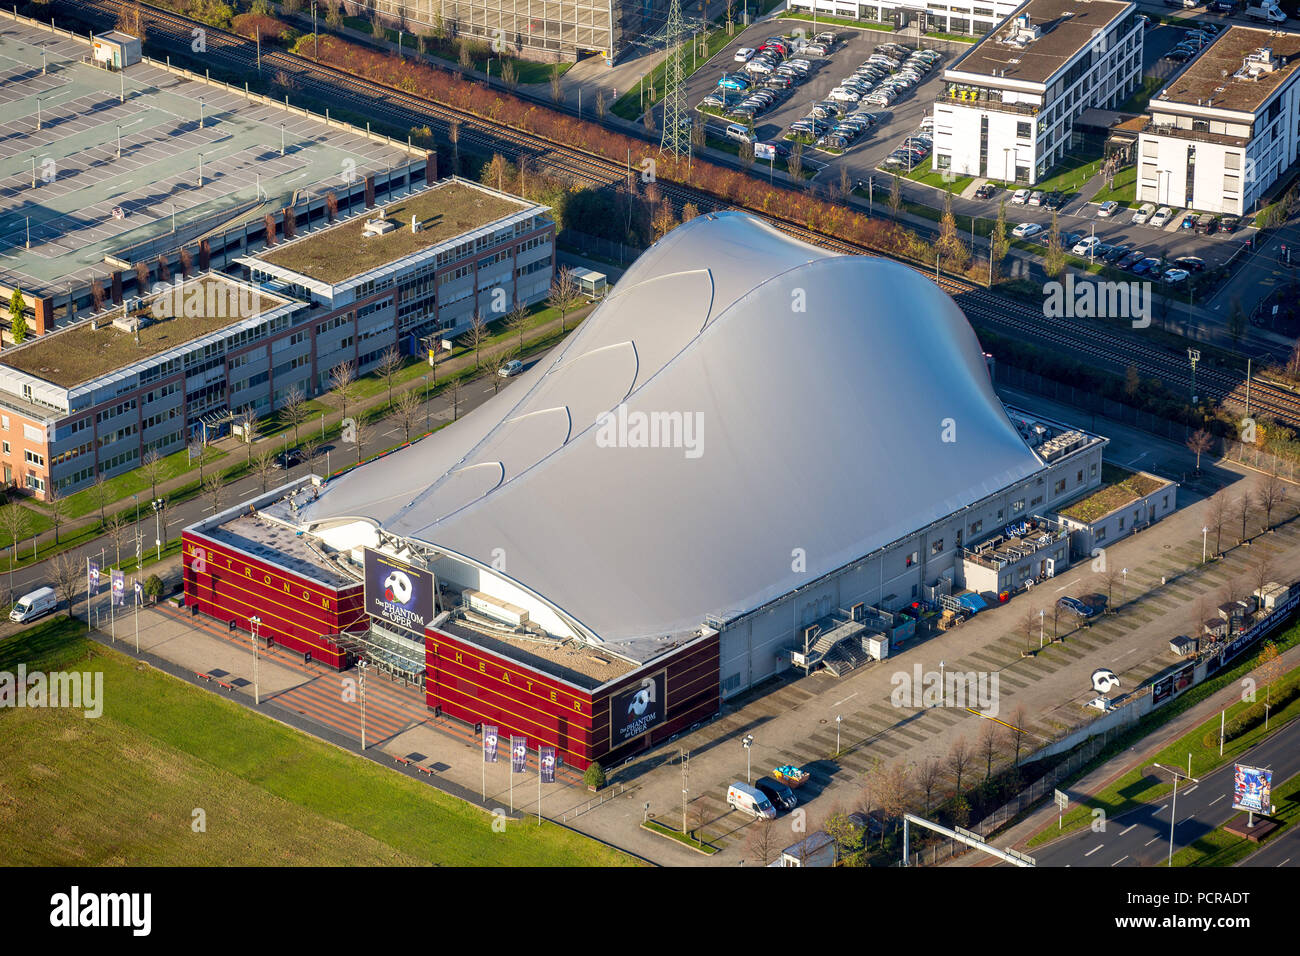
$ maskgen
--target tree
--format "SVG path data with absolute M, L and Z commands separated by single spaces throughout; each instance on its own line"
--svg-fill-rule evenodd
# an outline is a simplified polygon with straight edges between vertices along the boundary
M 1122 575 L 1121 569 L 1113 566 L 1111 563 L 1107 562 L 1104 570 L 1100 572 L 1103 584 L 1106 590 L 1107 602 L 1107 610 L 1113 609 L 1113 590 L 1116 583 L 1121 579 Z
M 157 484 L 163 470 L 163 459 L 156 448 L 149 448 L 145 453 L 141 461 L 140 474 L 149 482 L 151 489 L 151 498 L 157 498 Z
M 1247 542 L 1247 524 L 1253 501 L 1250 491 L 1248 489 L 1243 491 L 1235 501 L 1233 510 L 1234 514 L 1239 515 L 1241 520 L 1241 543 Z
M 246 404 L 239 414 L 244 428 L 244 438 L 248 451 L 247 455 L 249 465 L 252 466 L 253 446 L 261 434 L 260 419 L 254 407 Z
M 302 449 L 302 457 L 308 473 L 312 471 L 312 464 L 316 459 L 320 453 L 322 444 L 321 440 L 317 438 L 310 438 L 303 442 Z
M 1192 433 L 1186 441 L 1186 447 L 1196 455 L 1196 472 L 1200 472 L 1201 456 L 1212 448 L 1213 438 L 1210 432 L 1202 428 Z
M 1230 311 L 1227 322 L 1227 330 L 1234 346 L 1239 345 L 1241 340 L 1244 336 L 1247 328 L 1247 319 L 1239 299 L 1233 298 L 1231 304 Z
M 743 170 L 747 173 L 751 170 L 755 160 L 755 153 L 753 144 L 749 142 L 742 142 L 739 147 L 738 156 Z
M 331 3 L 326 0 L 325 6 L 326 10 L 325 20 L 326 24 L 331 30 L 340 31 L 345 27 L 344 18 L 341 7 L 336 7 Z
M 892 177 L 891 187 L 888 199 L 888 203 L 892 217 L 896 222 L 903 204 L 903 196 L 901 179 L 896 171 Z
M 91 487 L 91 498 L 99 508 L 101 525 L 107 524 L 105 511 L 110 495 L 106 477 L 101 474 L 96 477 Z
M 1272 560 L 1265 554 L 1260 554 L 1250 566 L 1250 582 L 1253 594 L 1261 596 L 1264 587 L 1274 581 L 1276 574 Z
M 422 401 L 422 395 L 417 390 L 407 390 L 399 395 L 394 405 L 395 412 L 404 434 L 404 441 L 410 443 L 413 430 L 419 420 Z
M 480 352 L 482 344 L 488 338 L 487 322 L 479 310 L 475 310 L 470 322 L 470 326 L 466 333 L 466 338 L 470 348 L 474 349 L 476 369 L 480 367 Z
M 1008 733 L 1012 740 L 1014 751 L 1013 765 L 1018 765 L 1021 751 L 1026 737 L 1029 733 L 1027 729 L 1028 718 L 1025 706 L 1021 704 L 1016 707 L 1011 716 Z
M 986 773 L 985 780 L 990 779 L 992 765 L 999 755 L 998 726 L 991 721 L 986 720 L 982 724 L 977 744 L 977 749 L 979 756 L 986 761 Z
M 1066 266 L 1065 252 L 1061 240 L 1057 211 L 1053 209 L 1044 260 L 1044 272 L 1052 279 L 1058 279 L 1065 270 Z
M 566 266 L 558 270 L 551 284 L 547 302 L 549 306 L 559 311 L 562 325 L 562 334 L 567 330 L 565 320 L 566 314 L 577 306 L 581 300 L 581 292 L 570 268 Z
M 858 864 L 865 832 L 851 821 L 846 813 L 837 808 L 824 821 L 821 828 L 835 843 L 836 851 L 836 858 L 840 865 L 850 866 Z
M 1006 202 L 1004 198 L 1000 203 L 998 215 L 991 238 L 991 254 L 995 278 L 1000 275 L 1003 262 L 1010 248 L 1010 241 L 1007 228 L 1006 211 Z
M 750 831 L 747 841 L 749 850 L 757 856 L 765 866 L 771 863 L 779 850 L 777 843 L 778 835 L 777 826 L 775 820 L 763 818 L 759 820 L 750 827 Z
M 1286 494 L 1286 486 L 1276 473 L 1272 471 L 1257 488 L 1257 494 L 1260 506 L 1264 511 L 1265 520 L 1263 530 L 1267 532 L 1272 530 L 1271 514 L 1284 502 Z
M 401 370 L 404 360 L 396 345 L 387 347 L 377 364 L 376 369 L 384 381 L 387 389 L 388 405 L 392 406 L 393 402 L 392 389 L 395 376 Z
M 794 180 L 796 184 L 802 183 L 803 159 L 803 144 L 799 142 L 794 142 L 790 148 L 790 152 L 786 160 L 787 170 L 790 177 Z
M 584 782 L 588 787 L 599 789 L 606 785 L 606 776 L 602 766 L 599 761 L 592 761 L 587 769 L 584 773 Z
M 340 364 L 330 371 L 330 384 L 331 390 L 338 400 L 342 417 L 346 417 L 349 403 L 356 389 L 356 380 L 354 366 L 350 362 Z
M 290 387 L 284 398 L 280 413 L 283 421 L 293 427 L 295 446 L 299 443 L 299 429 L 306 417 L 307 411 L 306 407 L 307 401 L 305 394 L 299 386 L 296 384 Z
M 449 122 L 448 133 L 449 141 L 452 147 L 453 156 L 452 159 L 452 171 L 453 175 L 459 174 L 459 154 L 460 120 L 454 119 Z M 462 48 L 461 57 L 466 60 L 468 57 L 467 51 Z
M 19 502 L 15 501 L 4 506 L 0 511 L 0 524 L 9 536 L 11 548 L 11 561 L 17 561 L 17 544 L 26 534 L 29 527 L 29 513 Z M 14 597 L 10 583 L 9 603 L 12 604 Z M 12 575 L 8 575 L 9 579 L 12 583 Z
M 1141 386 L 1141 381 L 1139 373 L 1135 365 L 1130 364 L 1127 368 L 1125 374 L 1125 378 L 1124 391 L 1127 398 L 1132 402 L 1136 400 Z
M 252 473 L 259 481 L 263 492 L 267 491 L 271 475 L 275 471 L 276 453 L 274 448 L 268 446 L 260 450 L 252 461 L 251 466 Z
M 52 484 L 46 500 L 46 505 L 54 533 L 54 545 L 58 545 L 60 528 L 67 516 L 67 502 Z
M 1216 543 L 1213 556 L 1218 557 L 1221 553 L 1221 538 L 1223 527 L 1227 521 L 1229 513 L 1229 503 L 1225 492 L 1221 490 L 1211 497 L 1208 503 L 1206 527 L 1214 531 L 1216 538 Z
M 1042 619 L 1037 609 L 1027 608 L 1018 620 L 1019 628 L 1025 639 L 1027 652 L 1032 651 L 1035 638 L 1038 637 L 1041 641 Z
M 968 263 L 970 254 L 965 244 L 960 238 L 952 208 L 952 195 L 950 189 L 945 194 L 943 210 L 941 215 L 939 237 L 935 245 L 938 255 L 944 259 L 952 271 L 963 271 Z
M 68 618 L 74 617 L 75 603 L 84 578 L 84 562 L 71 552 L 65 552 L 53 557 L 47 564 L 54 579 L 56 588 L 67 605 Z
M 508 331 L 518 335 L 518 350 L 521 355 L 524 348 L 524 333 L 528 324 L 529 314 L 527 306 L 520 301 L 508 315 L 505 324 Z
M 1273 641 L 1267 641 L 1261 649 L 1257 661 L 1258 682 L 1263 685 L 1266 691 L 1266 727 L 1268 713 L 1271 709 L 1271 686 L 1282 677 L 1285 671 L 1285 664 L 1281 661 L 1279 649 Z
M 109 516 L 105 526 L 107 535 L 115 553 L 115 565 L 121 566 L 121 546 L 130 522 L 125 513 L 119 511 Z
M 458 412 L 459 402 L 461 395 L 462 379 L 458 376 L 452 379 L 450 390 L 450 395 L 453 408 L 453 421 L 458 420 Z
M 143 585 L 143 589 L 145 596 L 149 599 L 151 603 L 156 603 L 162 596 L 165 590 L 164 584 L 161 578 L 156 574 L 150 574 L 146 579 Z
M 219 512 L 225 499 L 226 486 L 220 473 L 214 473 L 206 478 L 202 484 L 202 496 L 210 505 L 214 514 Z
M 882 812 L 889 818 L 894 820 L 896 830 L 898 818 L 911 807 L 914 800 L 913 787 L 910 768 L 895 761 L 878 776 L 877 798 Z M 884 830 L 882 826 L 881 842 L 883 846 Z
M 372 427 L 364 417 L 359 415 L 354 419 L 353 434 L 355 442 L 356 456 L 356 461 L 359 465 L 363 459 L 364 455 L 364 444 L 369 440 Z
M 25 316 L 25 299 L 18 285 L 15 285 L 11 297 L 9 307 L 11 326 L 11 331 L 15 344 L 19 344 L 24 341 L 27 331 Z
M 558 62 L 553 67 L 550 79 L 550 84 L 551 96 L 554 103 L 558 105 L 565 101 L 565 93 L 561 81 L 561 76 Z M 653 118 L 647 125 L 647 129 L 653 130 Z
M 947 767 L 954 778 L 955 792 L 960 795 L 962 791 L 962 781 L 969 768 L 973 753 L 970 745 L 964 736 L 960 736 L 952 745 L 947 758 Z
M 492 377 L 494 394 L 499 393 L 499 387 L 505 376 L 502 373 L 506 365 L 511 361 L 513 357 L 512 353 L 503 350 L 497 353 L 492 359 L 489 364 L 489 371 Z

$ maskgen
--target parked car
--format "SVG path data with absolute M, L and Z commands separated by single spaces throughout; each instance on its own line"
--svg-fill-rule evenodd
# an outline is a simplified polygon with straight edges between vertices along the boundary
M 1218 223 L 1220 231 L 1229 234 L 1235 232 L 1238 227 L 1240 222 L 1239 217 L 1229 215 L 1221 218 Z
M 1197 234 L 1206 235 L 1211 235 L 1217 230 L 1217 218 L 1212 214 L 1207 213 L 1199 216 L 1194 227 Z
M 1191 276 L 1187 270 L 1179 268 L 1169 268 L 1161 277 L 1163 282 L 1170 284 L 1175 284 L 1186 280 Z
M 514 359 L 505 363 L 497 372 L 500 377 L 508 378 L 520 374 L 524 369 L 524 365 L 521 360 Z
M 274 468 L 285 470 L 291 469 L 301 464 L 303 460 L 299 452 L 295 450 L 288 450 L 276 458 Z
M 1146 275 L 1152 278 L 1159 278 L 1163 270 L 1160 259 L 1153 257 L 1148 257 L 1133 265 L 1131 272 L 1135 275 Z
M 1013 230 L 1013 235 L 1018 238 L 1030 238 L 1044 231 L 1042 224 L 1031 222 L 1025 222 L 1017 225 Z
M 1103 218 L 1111 217 L 1120 207 L 1118 202 L 1108 200 L 1099 205 L 1096 215 Z
M 759 819 L 774 819 L 777 814 L 775 807 L 769 799 L 760 791 L 744 783 L 735 782 L 729 786 L 726 796 L 726 802 L 729 806 L 750 814 Z
M 1042 204 L 1048 208 L 1054 210 L 1058 210 L 1064 205 L 1065 199 L 1064 195 L 1060 191 L 1054 190 L 1047 193 Z
M 55 590 L 51 587 L 45 586 L 23 595 L 14 605 L 10 614 L 10 621 L 18 623 L 24 623 L 29 622 L 51 612 L 57 607 L 58 601 Z
M 1173 264 L 1177 267 L 1192 272 L 1198 273 L 1204 271 L 1206 267 L 1205 261 L 1199 257 L 1191 256 L 1185 256 L 1174 259 Z
M 735 53 L 734 60 L 737 62 L 746 62 L 752 58 L 756 52 L 754 48 L 742 47 Z
M 1100 257 L 1107 263 L 1116 263 L 1120 260 L 1132 250 L 1132 244 L 1128 243 L 1121 243 L 1109 247 L 1106 252 L 1102 253 Z
M 753 143 L 755 138 L 746 127 L 738 124 L 728 124 L 724 131 L 726 137 L 731 140 L 743 143 Z
M 1182 216 L 1179 226 L 1179 230 L 1189 230 L 1194 229 L 1196 221 L 1198 215 L 1193 212 L 1188 212 Z
M 1088 236 L 1078 241 L 1072 248 L 1072 252 L 1076 255 L 1088 257 L 1092 257 L 1096 255 L 1098 247 L 1101 245 L 1101 239 L 1095 236 Z
M 773 805 L 783 810 L 793 810 L 797 805 L 797 798 L 793 790 L 786 785 L 770 777 L 764 776 L 755 780 L 754 787 L 764 794 Z
M 1145 224 L 1156 211 L 1156 206 L 1152 203 L 1144 203 L 1133 216 L 1131 221 L 1135 224 Z
M 1085 619 L 1093 617 L 1098 613 L 1098 609 L 1094 606 L 1072 597 L 1064 596 L 1059 599 L 1057 603 L 1060 608 L 1071 612 Z
M 982 199 L 991 199 L 996 192 L 997 187 L 994 184 L 986 182 L 977 188 L 975 194 L 975 198 Z
M 1157 228 L 1162 228 L 1169 222 L 1173 215 L 1173 210 L 1169 207 L 1165 206 L 1160 208 L 1150 219 L 1150 226 Z
M 1030 197 L 1030 190 L 1022 188 L 1015 190 L 1010 200 L 1011 204 L 1017 204 L 1022 205 L 1027 204 Z
M 1118 259 L 1115 264 L 1119 269 L 1128 270 L 1135 264 L 1146 258 L 1146 253 L 1138 249 L 1127 253 Z
M 1043 191 L 1036 190 L 1031 193 L 1028 201 L 1028 205 L 1035 206 L 1041 206 L 1045 195 Z

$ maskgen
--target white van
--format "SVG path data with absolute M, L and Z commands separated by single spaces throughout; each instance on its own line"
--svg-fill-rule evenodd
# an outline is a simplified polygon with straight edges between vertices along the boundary
M 736 809 L 749 813 L 758 819 L 774 819 L 777 815 L 776 809 L 764 794 L 750 786 L 739 782 L 735 782 L 728 787 L 726 799 L 727 804 Z
M 753 139 L 747 128 L 738 124 L 728 124 L 725 129 L 725 135 L 730 139 L 743 143 L 752 143 Z
M 56 607 L 58 602 L 54 589 L 50 587 L 43 587 L 20 597 L 11 611 L 10 620 L 19 623 L 31 621 L 53 611 Z

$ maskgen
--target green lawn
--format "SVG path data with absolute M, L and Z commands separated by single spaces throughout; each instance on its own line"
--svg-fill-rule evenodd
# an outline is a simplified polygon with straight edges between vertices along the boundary
M 1114 178 L 1114 187 L 1109 187 L 1104 184 L 1091 201 L 1098 203 L 1109 201 L 1115 201 L 1125 206 L 1132 206 L 1136 204 L 1136 164 L 1119 169 Z
M 904 178 L 941 190 L 951 190 L 955 196 L 960 196 L 962 192 L 974 182 L 974 177 L 949 174 L 950 179 L 946 180 L 944 171 L 933 169 L 931 161 L 927 159 L 921 166 L 906 174 Z
M 835 25 L 886 32 L 894 32 L 895 28 L 893 24 L 881 23 L 818 15 L 815 19 L 817 25 Z M 792 11 L 788 11 L 781 14 L 778 20 L 799 20 L 813 23 L 814 19 L 810 14 Z
M 1151 97 L 1163 87 L 1169 78 L 1144 76 L 1139 85 L 1132 95 L 1117 108 L 1118 112 L 1141 114 L 1147 106 Z
M 490 815 L 436 790 L 253 713 L 235 703 L 189 685 L 84 639 L 84 626 L 61 616 L 33 626 L 0 644 L 0 668 L 12 671 L 20 660 L 31 670 L 77 670 L 103 673 L 103 715 L 95 720 L 69 709 L 3 709 L 0 718 L 0 833 L 9 863 L 20 865 L 311 865 L 614 866 L 634 863 L 625 855 L 563 828 L 525 818 L 495 833 Z M 202 811 L 207 832 L 194 831 L 195 811 Z
M 108 479 L 104 489 L 105 495 L 104 499 L 110 506 L 130 500 L 133 493 L 139 495 L 142 507 L 147 510 L 152 487 L 139 468 Z M 65 514 L 67 518 L 79 518 L 99 510 L 99 501 L 96 490 L 92 486 L 65 497 Z M 158 482 L 162 483 L 191 471 L 197 474 L 198 466 L 197 458 L 191 462 L 185 449 L 162 458 Z M 226 453 L 209 446 L 205 459 L 205 468 L 225 457 Z M 41 509 L 48 510 L 48 503 L 32 499 L 32 504 Z M 267 426 L 275 427 L 273 421 Z
M 1059 191 L 1066 195 L 1078 192 L 1099 170 L 1102 162 L 1101 158 L 1091 158 L 1068 155 L 1054 166 L 1049 177 L 1035 184 L 1031 189 L 1045 192 Z M 1017 184 L 999 183 L 1002 188 L 1012 190 L 1020 188 Z M 996 183 L 1000 181 L 990 180 Z
M 1261 845 L 1219 827 L 1173 854 L 1172 865 L 1176 867 L 1184 866 L 1197 867 L 1207 866 L 1218 867 L 1232 866 L 1253 854 Z M 1262 845 L 1279 838 L 1286 829 L 1300 820 L 1300 776 L 1294 776 L 1285 783 L 1273 789 L 1271 796 L 1274 805 L 1280 809 L 1273 818 L 1279 822 L 1279 826 Z M 1241 820 L 1247 814 L 1239 813 L 1233 820 Z
M 926 38 L 931 39 L 935 39 L 952 42 L 958 42 L 968 44 L 973 44 L 977 42 L 979 38 L 967 35 L 939 32 L 925 33 Z

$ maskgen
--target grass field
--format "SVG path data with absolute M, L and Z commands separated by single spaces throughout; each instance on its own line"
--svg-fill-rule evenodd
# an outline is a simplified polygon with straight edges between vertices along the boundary
M 6 861 L 20 865 L 471 865 L 500 866 L 631 865 L 630 857 L 562 828 L 524 819 L 494 832 L 491 816 L 458 800 L 277 723 L 86 640 L 81 623 L 58 616 L 0 643 L 0 670 L 13 671 L 20 660 L 31 670 L 85 670 L 103 672 L 103 717 L 87 720 L 79 709 L 0 709 L 0 844 L 10 848 Z M 196 811 L 202 811 L 205 832 L 195 832 Z

